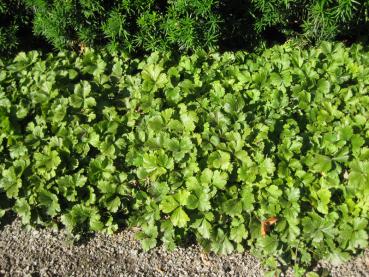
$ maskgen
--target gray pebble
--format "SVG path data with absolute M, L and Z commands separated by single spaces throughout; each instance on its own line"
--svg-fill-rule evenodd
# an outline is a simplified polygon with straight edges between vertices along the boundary
M 20 220 L 16 220 L 0 229 L 0 276 L 8 277 L 17 276 L 131 276 L 252 276 L 256 277 L 264 275 L 259 261 L 248 253 L 225 256 L 220 256 L 204 253 L 199 246 L 192 246 L 185 248 L 179 248 L 172 252 L 165 251 L 162 247 L 158 247 L 148 252 L 143 252 L 132 231 L 126 230 L 111 236 L 98 234 L 82 245 L 73 245 L 63 230 L 58 232 L 54 230 L 41 229 L 28 231 L 21 227 Z M 362 255 L 354 258 L 349 262 L 338 266 L 322 262 L 317 265 L 316 271 L 324 269 L 331 273 L 331 276 L 369 277 L 369 250 Z M 285 276 L 292 276 L 290 270 Z

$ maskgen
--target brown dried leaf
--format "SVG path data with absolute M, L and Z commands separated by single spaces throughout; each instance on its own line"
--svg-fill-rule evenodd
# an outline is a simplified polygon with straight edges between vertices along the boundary
M 273 216 L 271 217 L 266 220 L 261 222 L 261 234 L 264 239 L 265 237 L 266 236 L 268 231 L 269 231 L 270 226 L 274 224 L 278 221 L 277 217 Z

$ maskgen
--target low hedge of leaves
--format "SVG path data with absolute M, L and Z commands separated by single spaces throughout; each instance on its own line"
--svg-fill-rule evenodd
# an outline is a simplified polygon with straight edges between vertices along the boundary
M 43 56 L 36 52 L 20 53 L 13 61 L 0 63 L 0 216 L 13 209 L 25 225 L 64 226 L 73 234 L 100 231 L 111 233 L 125 225 L 139 227 L 138 236 L 145 250 L 163 244 L 170 249 L 187 238 L 193 238 L 207 250 L 222 254 L 249 249 L 264 262 L 274 275 L 284 265 L 294 265 L 296 275 L 301 275 L 308 266 L 320 258 L 340 262 L 368 246 L 369 171 L 369 53 L 357 45 L 347 48 L 340 44 L 325 43 L 306 51 L 287 44 L 269 49 L 259 56 L 239 52 L 222 54 L 199 52 L 190 56 L 175 57 L 170 54 L 154 53 L 142 60 L 132 59 L 123 54 L 101 54 L 88 49 L 81 56 L 68 52 Z

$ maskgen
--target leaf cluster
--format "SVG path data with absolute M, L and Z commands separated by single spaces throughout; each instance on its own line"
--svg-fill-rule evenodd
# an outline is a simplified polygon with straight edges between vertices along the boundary
M 154 53 L 144 59 L 132 59 L 123 55 L 98 53 L 88 49 L 82 57 L 68 51 L 43 57 L 37 52 L 21 53 L 11 62 L 0 62 L 0 201 L 0 215 L 11 209 L 18 213 L 24 224 L 64 226 L 73 234 L 100 230 L 111 233 L 124 224 L 141 228 L 137 235 L 146 251 L 160 243 L 171 249 L 191 235 L 207 250 L 222 254 L 248 249 L 263 259 L 265 266 L 278 273 L 280 266 L 295 265 L 296 275 L 317 260 L 324 258 L 335 262 L 343 260 L 368 246 L 369 173 L 369 54 L 358 45 L 346 48 L 341 44 L 324 43 L 305 52 L 288 44 L 267 50 L 258 56 L 242 52 L 221 54 L 200 52 L 175 58 L 171 53 Z

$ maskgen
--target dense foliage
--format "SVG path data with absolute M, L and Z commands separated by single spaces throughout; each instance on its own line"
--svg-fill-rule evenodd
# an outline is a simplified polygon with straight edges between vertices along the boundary
M 341 0 L 337 1 L 323 0 L 274 0 L 270 1 L 258 0 L 251 0 L 255 7 L 259 15 L 255 23 L 255 28 L 257 31 L 262 30 L 270 26 L 274 26 L 278 30 L 282 32 L 288 37 L 299 34 L 303 35 L 307 39 L 313 41 L 317 41 L 333 39 L 339 37 L 343 37 L 347 39 L 351 39 L 355 37 L 361 37 L 368 36 L 367 31 L 369 27 L 369 0 Z
M 96 0 L 11 0 L 0 3 L 0 46 L 4 52 L 13 49 L 18 45 L 23 50 L 33 43 L 46 46 L 43 39 L 57 49 L 80 49 L 86 46 L 98 48 L 103 47 L 112 51 L 121 50 L 137 53 L 148 52 L 156 50 L 178 50 L 182 52 L 188 50 L 217 48 L 222 49 L 254 49 L 292 38 L 298 38 L 305 42 L 313 42 L 338 39 L 347 41 L 368 40 L 369 18 L 369 0 L 342 0 L 338 1 L 318 0 L 275 0 L 271 1 L 257 0 L 244 1 L 240 0 L 159 0 L 114 0 L 110 1 Z M 21 34 L 25 33 L 29 36 L 32 28 L 35 36 L 23 39 Z
M 21 37 L 20 30 L 26 26 L 30 26 L 31 23 L 30 18 L 30 13 L 26 10 L 24 5 L 19 1 L 15 0 L 9 0 L 5 2 L 3 1 L 0 2 L 0 55 L 8 54 L 15 50 L 21 42 Z
M 50 226 L 64 226 L 73 234 L 102 230 L 110 233 L 127 224 L 141 228 L 138 236 L 146 250 L 161 243 L 170 249 L 187 237 L 193 236 L 206 249 L 222 254 L 248 249 L 264 259 L 266 265 L 273 269 L 286 264 L 295 264 L 296 273 L 321 257 L 337 262 L 368 246 L 369 171 L 369 53 L 356 46 L 347 49 L 340 44 L 323 43 L 320 47 L 302 51 L 288 45 L 267 50 L 260 57 L 243 53 L 207 54 L 201 52 L 176 59 L 170 54 L 154 53 L 144 60 L 132 59 L 122 55 L 98 54 L 88 49 L 82 57 L 68 51 L 42 57 L 37 52 L 21 53 L 11 62 L 0 62 L 0 217 L 12 209 L 22 218 L 23 223 Z
M 107 45 L 109 50 L 136 50 L 141 51 L 173 49 L 177 48 L 181 50 L 194 49 L 201 47 L 208 48 L 215 45 L 219 34 L 219 16 L 215 14 L 214 10 L 217 0 L 194 0 L 190 1 L 182 0 L 157 1 L 153 0 L 121 0 L 117 1 L 89 0 L 78 1 L 74 0 L 62 1 L 32 0 L 25 0 L 28 6 L 35 11 L 34 27 L 35 33 L 46 37 L 49 42 L 59 49 L 78 47 L 82 45 L 95 46 Z

